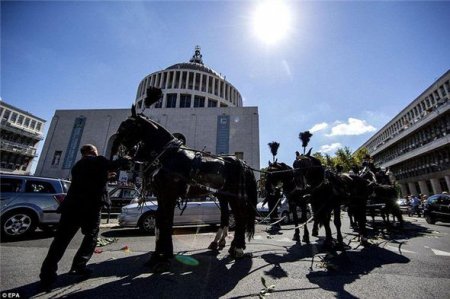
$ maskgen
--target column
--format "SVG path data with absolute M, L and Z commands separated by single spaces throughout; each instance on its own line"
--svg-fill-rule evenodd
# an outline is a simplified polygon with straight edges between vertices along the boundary
M 446 183 L 447 187 L 447 191 L 446 189 L 447 192 L 450 191 L 450 175 L 446 175 L 445 178 Z
M 414 182 L 408 182 L 408 186 L 411 193 L 411 195 L 418 195 L 418 190 L 417 192 L 416 186 Z
M 430 195 L 430 193 L 427 186 L 426 182 L 423 180 L 419 181 L 418 181 L 420 189 L 420 193 L 424 194 L 428 196 Z
M 406 185 L 407 184 L 401 183 L 399 184 L 400 188 L 402 197 L 404 197 L 404 198 L 408 195 L 408 191 Z
M 434 178 L 430 180 L 431 182 L 431 183 L 433 190 L 432 189 L 433 193 L 434 194 L 438 194 L 442 193 L 442 190 L 438 179 Z

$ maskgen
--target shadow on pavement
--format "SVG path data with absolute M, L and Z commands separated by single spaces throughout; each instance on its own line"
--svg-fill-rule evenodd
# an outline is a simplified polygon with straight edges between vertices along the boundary
M 357 298 L 345 290 L 345 286 L 352 283 L 364 275 L 368 274 L 375 269 L 387 264 L 402 263 L 408 263 L 410 260 L 406 257 L 383 248 L 376 246 L 363 247 L 360 251 L 344 251 L 340 253 L 328 253 L 322 258 L 323 270 L 319 271 L 312 271 L 306 275 L 309 281 L 314 284 L 325 290 L 331 291 L 336 293 L 336 298 Z
M 150 254 L 145 254 L 123 258 L 109 260 L 96 264 L 88 265 L 94 272 L 82 290 L 77 279 L 70 275 L 66 274 L 59 275 L 54 291 L 48 294 L 39 293 L 37 282 L 4 292 L 18 292 L 23 299 L 38 295 L 44 295 L 50 297 L 77 298 L 218 298 L 225 295 L 236 287 L 240 280 L 249 274 L 252 264 L 252 258 L 244 258 L 237 261 L 228 258 L 218 259 L 215 253 L 208 251 L 188 255 L 199 263 L 195 266 L 185 264 L 174 258 L 171 262 L 171 271 L 160 274 L 154 274 L 143 264 L 150 258 Z

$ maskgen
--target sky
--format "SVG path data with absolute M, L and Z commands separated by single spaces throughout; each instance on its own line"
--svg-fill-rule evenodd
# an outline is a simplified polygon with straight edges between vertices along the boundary
M 309 147 L 333 156 L 337 148 L 348 147 L 353 151 L 357 149 L 450 68 L 450 2 L 427 1 L 291 1 L 273 0 L 268 12 L 264 13 L 265 1 L 1 1 L 1 100 L 47 120 L 45 135 L 56 109 L 93 109 L 128 108 L 134 101 L 139 82 L 148 74 L 191 59 L 196 45 L 200 45 L 204 64 L 219 72 L 240 91 L 245 106 L 257 106 L 259 113 L 261 167 L 265 167 L 272 158 L 268 142 L 279 141 L 278 160 L 291 165 L 297 150 L 302 151 L 299 133 L 308 130 L 313 133 Z

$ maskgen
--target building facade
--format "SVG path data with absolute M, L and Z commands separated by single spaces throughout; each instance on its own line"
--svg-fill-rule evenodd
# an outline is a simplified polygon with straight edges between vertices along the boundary
M 441 193 L 450 190 L 450 106 L 449 102 L 450 86 L 450 69 L 438 79 L 365 143 L 361 146 L 368 149 L 369 153 L 373 158 L 376 165 L 390 169 L 401 189 L 402 196 L 418 194 L 422 193 L 426 195 Z
M 43 130 L 46 121 L 29 113 L 0 100 L 0 117 L 1 121 L 0 142 L 0 171 L 3 172 L 19 174 L 30 174 L 33 160 L 36 156 L 37 146 L 39 142 L 43 139 Z
M 242 107 L 242 99 L 240 94 L 234 86 L 225 80 L 223 76 L 203 64 L 199 47 L 189 62 L 176 64 L 165 69 L 146 76 L 139 84 L 134 102 L 138 113 L 142 113 L 159 123 L 178 138 L 183 139 L 188 147 L 217 155 L 235 155 L 244 160 L 253 168 L 259 169 L 259 116 L 257 107 Z M 70 176 L 70 169 L 75 161 L 80 158 L 79 147 L 86 143 L 93 143 L 98 147 L 99 153 L 109 157 L 116 132 L 121 122 L 131 115 L 130 108 L 124 109 L 72 110 L 57 110 L 51 122 L 48 133 L 36 171 L 37 175 L 66 178 Z M 161 100 L 150 107 L 145 107 L 143 102 L 146 90 L 149 86 L 162 88 L 163 96 Z

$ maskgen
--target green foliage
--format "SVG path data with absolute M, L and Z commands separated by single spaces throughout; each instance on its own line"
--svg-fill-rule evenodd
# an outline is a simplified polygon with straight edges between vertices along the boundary
M 352 166 L 356 164 L 356 160 L 353 156 L 349 147 L 345 146 L 344 148 L 340 148 L 336 151 L 334 161 L 335 162 L 334 167 L 339 164 L 343 167 L 343 172 L 348 172 L 351 168 Z

